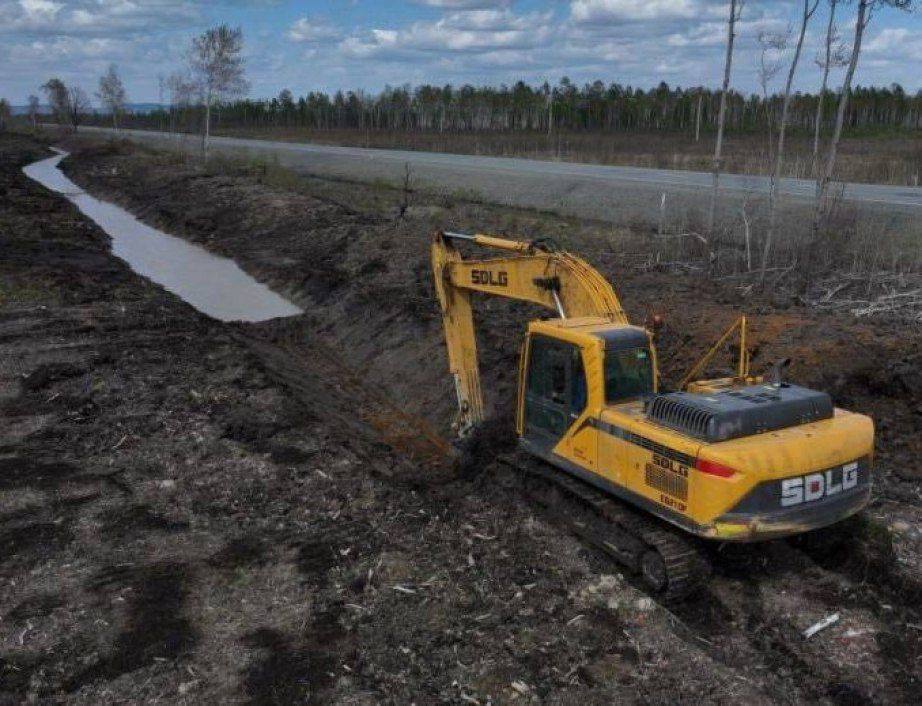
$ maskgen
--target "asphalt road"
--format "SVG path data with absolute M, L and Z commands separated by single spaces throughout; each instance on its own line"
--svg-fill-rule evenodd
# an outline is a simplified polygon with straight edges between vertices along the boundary
M 306 173 L 350 179 L 402 182 L 408 165 L 415 183 L 515 206 L 555 210 L 579 216 L 623 220 L 659 218 L 663 194 L 667 196 L 667 219 L 688 219 L 690 211 L 701 217 L 707 205 L 712 179 L 710 173 L 454 154 L 362 148 L 222 137 L 212 137 L 212 152 L 242 156 L 260 156 Z M 843 201 L 865 211 L 914 218 L 922 214 L 922 188 L 852 183 L 835 185 Z M 768 191 L 767 177 L 724 174 L 720 178 L 724 216 L 738 213 L 739 206 L 760 202 Z M 778 186 L 782 207 L 801 213 L 813 197 L 815 182 L 801 179 L 783 179 Z M 124 129 L 120 134 L 151 145 L 196 149 L 199 143 L 195 136 Z M 104 128 L 82 127 L 80 131 L 112 133 Z

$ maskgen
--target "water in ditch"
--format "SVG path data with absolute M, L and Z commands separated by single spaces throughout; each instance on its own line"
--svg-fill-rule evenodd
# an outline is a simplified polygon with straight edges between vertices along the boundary
M 179 296 L 199 311 L 219 320 L 254 322 L 300 314 L 302 310 L 247 274 L 232 260 L 217 256 L 200 247 L 146 225 L 120 207 L 97 199 L 85 192 L 67 178 L 59 168 L 59 164 L 68 154 L 57 149 L 59 155 L 26 166 L 23 171 L 29 177 L 70 200 L 85 215 L 95 222 L 112 238 L 112 253 L 126 262 L 133 270 Z

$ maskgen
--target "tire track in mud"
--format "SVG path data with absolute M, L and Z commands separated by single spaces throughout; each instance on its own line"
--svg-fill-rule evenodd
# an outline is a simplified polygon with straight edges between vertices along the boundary
M 773 571 L 764 569 L 742 572 L 716 557 L 716 574 L 713 582 L 684 602 L 665 601 L 652 596 L 669 616 L 674 635 L 692 648 L 735 671 L 763 670 L 782 682 L 758 684 L 778 702 L 795 701 L 814 702 L 833 697 L 822 681 L 816 678 L 818 674 L 835 674 L 839 671 L 834 663 L 801 647 L 800 628 L 781 612 L 772 612 L 762 599 L 762 582 L 772 579 Z M 575 530 L 570 512 L 541 504 L 542 514 L 553 524 L 562 530 L 575 535 L 591 550 L 612 561 L 607 554 L 598 549 L 589 532 Z M 838 701 L 841 693 L 855 693 L 864 704 L 872 699 L 859 687 L 854 687 L 846 675 L 832 684 L 837 691 L 833 700 Z M 745 598 L 737 615 L 727 607 L 719 592 L 719 588 L 732 590 Z M 624 577 L 637 590 L 646 592 L 644 585 L 637 577 L 628 574 Z M 736 548 L 751 563 L 754 550 L 750 548 Z M 745 640 L 736 639 L 732 647 L 721 643 L 745 635 Z M 779 543 L 787 552 L 793 550 Z

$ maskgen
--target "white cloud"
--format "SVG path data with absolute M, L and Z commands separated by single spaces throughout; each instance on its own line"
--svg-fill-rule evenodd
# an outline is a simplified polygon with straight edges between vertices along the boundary
M 719 23 L 707 23 L 689 27 L 682 31 L 667 35 L 666 42 L 670 47 L 681 48 L 719 45 L 726 41 L 726 27 Z
M 715 85 L 720 81 L 726 35 L 727 0 L 574 0 L 557 4 L 557 11 L 519 12 L 513 6 L 446 11 L 435 19 L 353 30 L 329 52 L 315 58 L 315 65 L 326 81 L 342 81 L 341 76 L 357 78 L 342 85 L 374 89 L 386 83 L 395 85 L 418 80 L 439 83 L 511 83 L 517 80 L 554 81 L 566 74 L 578 84 L 595 79 L 644 87 L 666 81 L 684 86 Z M 739 27 L 732 82 L 737 89 L 746 92 L 757 89 L 755 37 L 760 30 L 783 30 L 799 9 L 796 1 L 748 0 Z M 806 57 L 798 74 L 797 88 L 809 90 L 815 87 L 816 71 L 813 62 Z M 811 57 L 820 39 L 811 34 L 805 56 Z M 630 21 L 629 32 L 618 28 Z M 845 28 L 850 19 L 843 15 L 841 22 Z
M 292 40 L 298 42 L 318 42 L 336 39 L 342 36 L 342 31 L 321 20 L 310 20 L 306 18 L 299 18 L 291 27 L 288 31 L 288 37 Z
M 130 50 L 130 43 L 109 38 L 96 38 L 88 39 L 68 37 L 60 37 L 48 40 L 35 40 L 24 49 L 23 57 L 32 61 L 39 61 L 53 66 L 55 62 L 87 58 L 101 58 L 105 59 Z
M 889 62 L 898 61 L 902 62 L 907 60 L 915 62 L 922 60 L 922 32 L 901 27 L 897 28 L 884 28 L 864 44 L 863 54 L 876 61 L 884 61 Z
M 463 10 L 464 9 L 477 9 L 504 8 L 512 5 L 513 0 L 415 0 L 416 4 L 445 9 Z
M 98 36 L 117 33 L 150 31 L 187 26 L 201 16 L 197 4 L 188 0 L 85 0 L 68 0 L 62 3 L 51 0 L 0 0 L 0 34 L 13 34 L 33 36 L 50 35 L 93 35 Z
M 415 22 L 406 27 L 398 29 L 373 29 L 365 35 L 353 35 L 341 42 L 340 48 L 346 55 L 358 58 L 375 56 L 383 58 L 407 58 L 420 53 L 488 53 L 501 51 L 537 49 L 549 40 L 552 14 L 540 12 L 518 15 L 509 10 L 483 9 L 450 13 L 433 22 Z
M 18 0 L 23 14 L 23 19 L 28 22 L 46 22 L 53 21 L 63 6 L 61 3 L 54 2 L 50 0 Z
M 571 0 L 571 15 L 574 21 L 581 23 L 615 24 L 653 20 L 664 21 L 668 20 L 701 18 L 714 15 L 718 8 L 704 0 Z

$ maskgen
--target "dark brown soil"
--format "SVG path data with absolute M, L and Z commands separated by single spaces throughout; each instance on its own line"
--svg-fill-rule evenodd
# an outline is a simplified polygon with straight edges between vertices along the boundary
M 610 253 L 634 245 L 599 227 L 462 203 L 416 204 L 397 219 L 400 196 L 354 185 L 308 182 L 284 187 L 246 171 L 202 170 L 155 155 L 96 148 L 68 161 L 76 180 L 129 206 L 144 219 L 237 258 L 245 268 L 307 307 L 306 316 L 254 326 L 217 324 L 134 274 L 107 253 L 107 238 L 61 199 L 26 181 L 18 168 L 41 152 L 35 142 L 8 138 L 0 141 L 0 619 L 0 701 L 331 703 L 790 703 L 915 702 L 920 674 L 920 501 L 912 443 L 918 436 L 918 338 L 885 323 L 861 323 L 760 303 L 755 333 L 761 362 L 794 352 L 797 379 L 831 388 L 843 404 L 874 413 L 881 428 L 879 500 L 864 519 L 820 538 L 723 551 L 710 590 L 693 604 L 665 608 L 650 601 L 607 563 L 525 502 L 516 478 L 486 461 L 457 476 L 445 465 L 443 440 L 453 406 L 426 262 L 426 232 L 437 225 L 554 236 L 601 262 L 637 319 L 655 305 L 671 320 L 660 344 L 673 379 L 743 304 L 731 290 L 666 273 L 636 274 Z M 485 376 L 500 412 L 510 397 L 524 310 L 490 301 L 480 309 Z M 839 623 L 807 641 L 799 632 L 832 611 L 842 613 Z

